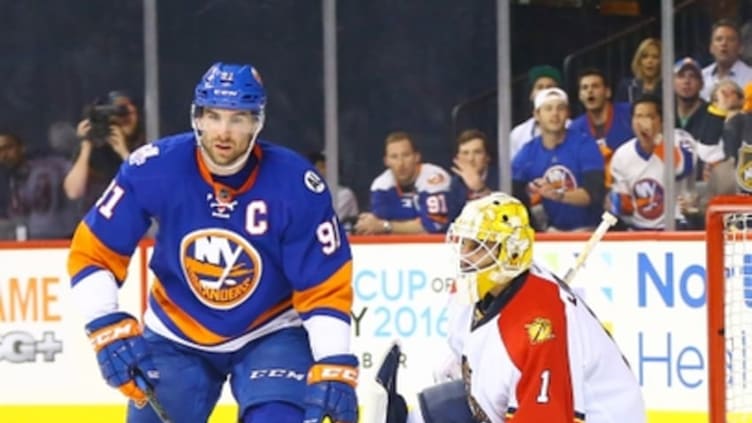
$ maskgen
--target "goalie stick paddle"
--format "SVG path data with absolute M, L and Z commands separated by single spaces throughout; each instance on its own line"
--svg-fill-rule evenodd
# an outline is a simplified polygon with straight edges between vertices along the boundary
M 133 374 L 136 384 L 146 395 L 148 402 L 162 423 L 174 423 L 170 418 L 165 409 L 157 399 L 154 392 L 154 389 L 143 374 L 141 370 L 137 368 L 133 370 Z
M 579 269 L 584 264 L 595 245 L 600 241 L 608 230 L 612 226 L 617 222 L 617 218 L 609 212 L 604 212 L 600 223 L 596 229 L 588 240 L 572 266 L 568 270 L 562 280 L 568 285 L 571 283 Z

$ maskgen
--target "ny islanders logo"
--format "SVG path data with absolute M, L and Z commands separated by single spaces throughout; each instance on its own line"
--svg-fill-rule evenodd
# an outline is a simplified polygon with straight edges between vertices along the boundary
M 653 220 L 662 216 L 664 212 L 664 191 L 660 182 L 652 178 L 644 178 L 637 181 L 633 186 L 632 193 L 635 203 L 635 213 L 648 220 Z
M 186 235 L 181 242 L 180 258 L 184 274 L 195 296 L 204 304 L 212 308 L 225 310 L 237 306 L 250 297 L 257 287 L 262 273 L 262 263 L 259 254 L 255 248 L 242 237 L 233 232 L 221 229 L 213 228 L 197 230 Z
M 555 165 L 548 168 L 542 177 L 557 190 L 569 191 L 577 188 L 577 181 L 570 169 L 562 165 Z

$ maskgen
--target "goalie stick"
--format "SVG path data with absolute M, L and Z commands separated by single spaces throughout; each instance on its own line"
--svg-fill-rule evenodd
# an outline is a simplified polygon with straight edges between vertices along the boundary
M 600 241 L 609 229 L 612 226 L 617 222 L 617 218 L 607 211 L 603 213 L 601 222 L 586 243 L 573 264 L 567 271 L 562 279 L 568 286 L 571 283 L 578 271 L 582 266 L 584 264 L 595 245 Z

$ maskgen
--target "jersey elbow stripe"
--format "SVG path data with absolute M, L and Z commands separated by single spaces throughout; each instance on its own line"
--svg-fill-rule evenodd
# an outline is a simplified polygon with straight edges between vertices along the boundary
M 325 281 L 315 286 L 309 288 L 303 291 L 298 291 L 294 292 L 292 301 L 295 308 L 300 314 L 306 314 L 318 308 L 325 308 L 334 310 L 349 314 L 351 309 L 353 300 L 352 279 L 352 261 L 349 260 Z
M 84 221 L 77 228 L 72 240 L 70 250 L 67 267 L 69 275 L 74 278 L 80 273 L 93 266 L 99 268 L 106 269 L 112 272 L 119 283 L 125 280 L 130 257 L 125 255 L 119 254 L 108 247 L 94 234 Z
M 164 288 L 159 280 L 155 280 L 152 287 L 151 293 L 155 303 L 173 324 L 190 340 L 198 344 L 205 345 L 214 345 L 222 343 L 230 339 L 217 334 L 202 325 L 183 310 L 176 306 L 173 301 L 169 298 Z
M 99 268 L 101 267 L 90 265 L 81 270 L 75 274 L 71 276 L 71 287 L 76 286 L 79 282 L 83 280 L 88 276 L 103 269 Z

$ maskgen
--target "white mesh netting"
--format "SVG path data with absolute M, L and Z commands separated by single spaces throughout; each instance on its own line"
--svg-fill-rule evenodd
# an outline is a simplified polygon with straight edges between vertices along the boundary
M 752 423 L 752 232 L 752 212 L 747 213 L 731 213 L 724 216 L 724 262 L 726 278 L 725 285 L 725 307 L 726 373 L 726 409 L 727 421 L 737 423 L 748 422 Z

